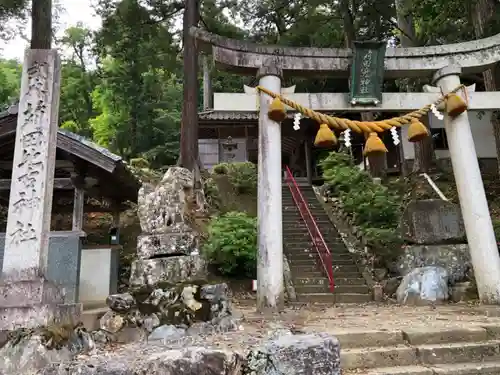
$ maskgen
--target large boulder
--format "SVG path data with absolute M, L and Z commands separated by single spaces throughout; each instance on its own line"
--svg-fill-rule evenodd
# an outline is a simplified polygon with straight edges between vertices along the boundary
M 464 226 L 459 206 L 450 202 L 439 200 L 430 199 L 410 202 L 404 211 L 401 220 L 402 237 L 408 242 L 418 244 L 464 243 L 466 238 Z
M 190 256 L 175 256 L 163 258 L 158 258 L 134 261 L 131 268 L 130 287 L 154 287 L 163 283 L 169 285 L 183 282 L 187 282 L 206 280 L 208 276 L 207 262 L 199 255 L 194 255 Z
M 149 234 L 164 233 L 177 224 L 185 222 L 187 212 L 188 202 L 193 193 L 194 181 L 192 172 L 184 168 L 178 167 L 170 167 L 157 187 L 150 184 L 144 184 L 139 191 L 138 198 L 138 214 L 142 232 Z
M 427 246 L 423 245 L 407 246 L 403 249 L 401 256 L 397 259 L 394 270 L 402 276 L 406 275 L 416 268 L 431 266 L 438 266 L 444 268 L 448 273 L 449 279 L 452 284 L 466 280 L 472 271 L 472 266 L 468 244 L 459 244 L 457 245 L 433 245 Z
M 449 299 L 448 278 L 448 273 L 443 267 L 430 266 L 428 267 L 416 268 L 404 277 L 396 292 L 397 301 L 401 304 L 420 305 L 436 304 L 445 302 Z
M 126 375 L 137 374 L 160 375 L 200 375 L 204 374 L 231 375 L 240 373 L 239 369 L 243 366 L 244 358 L 235 352 L 198 347 L 191 347 L 175 350 L 167 350 L 161 346 L 150 346 L 149 350 L 145 351 L 138 347 L 132 345 L 123 349 L 120 353 L 102 356 L 95 356 L 76 361 L 71 364 L 55 364 L 46 368 L 40 375 Z
M 42 369 L 53 363 L 64 363 L 70 361 L 78 354 L 89 352 L 94 349 L 95 345 L 92 336 L 85 331 L 78 328 L 74 329 L 64 326 L 53 326 L 49 327 L 42 327 L 35 330 L 20 330 L 12 333 L 10 340 L 0 349 L 0 374 L 4 375 L 35 374 L 39 374 Z
M 276 375 L 280 374 L 295 375 L 311 374 L 318 375 L 340 375 L 340 344 L 336 337 L 326 334 L 313 334 L 291 335 L 286 334 L 269 341 L 260 347 L 254 350 L 248 355 L 246 368 L 244 374 L 259 375 Z

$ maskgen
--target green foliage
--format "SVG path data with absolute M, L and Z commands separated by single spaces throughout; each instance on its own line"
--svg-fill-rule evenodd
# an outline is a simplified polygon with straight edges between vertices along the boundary
M 383 185 L 374 183 L 368 174 L 355 166 L 350 156 L 345 153 L 333 152 L 320 163 L 323 170 L 323 175 L 327 189 L 327 194 L 341 199 L 345 211 L 353 217 L 355 222 L 360 228 L 372 247 L 380 250 L 390 244 L 399 243 L 399 238 L 397 230 L 402 203 L 402 199 L 397 193 Z
M 203 254 L 223 275 L 254 278 L 256 274 L 257 236 L 257 219 L 240 212 L 229 212 L 221 216 L 213 218 L 208 227 L 208 237 L 206 242 L 203 246 Z
M 493 219 L 493 224 L 495 235 L 497 239 L 498 242 L 500 242 L 500 220 L 498 219 L 494 220 Z
M 14 60 L 0 60 L 0 112 L 5 110 L 16 101 L 19 97 L 19 91 L 21 76 L 21 72 L 22 68 L 18 61 Z
M 257 189 L 257 167 L 254 163 L 248 162 L 237 162 L 233 163 L 221 163 L 213 167 L 214 174 L 227 175 L 231 183 L 239 194 L 255 193 Z
M 214 178 L 211 177 L 204 180 L 204 188 L 203 186 L 205 196 L 208 204 L 213 210 L 220 211 L 221 209 L 221 205 L 222 201 L 221 196 L 217 183 Z

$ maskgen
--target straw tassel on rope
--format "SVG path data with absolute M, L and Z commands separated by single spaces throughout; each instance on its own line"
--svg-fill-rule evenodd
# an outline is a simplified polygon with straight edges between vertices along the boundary
M 376 132 L 371 132 L 373 133 L 370 133 L 364 147 L 363 154 L 366 156 L 371 154 L 373 155 L 374 154 L 387 153 L 388 151 L 385 145 L 381 139 Z
M 268 117 L 272 120 L 276 122 L 281 122 L 285 120 L 286 118 L 286 111 L 285 107 L 278 97 L 277 97 L 275 98 L 274 98 L 270 105 L 268 112 Z
M 369 133 L 373 142 L 377 141 L 371 133 L 380 133 L 393 127 L 400 127 L 407 124 L 413 125 L 411 132 L 411 138 L 415 140 L 428 135 L 428 131 L 423 129 L 424 125 L 418 120 L 427 114 L 431 109 L 431 104 L 402 116 L 380 121 L 366 122 L 357 121 L 326 115 L 305 107 L 280 95 L 268 90 L 261 86 L 257 86 L 256 89 L 268 95 L 274 99 L 270 107 L 268 115 L 274 121 L 283 121 L 286 117 L 285 105 L 290 107 L 321 124 L 324 124 L 331 128 L 342 130 L 350 129 L 359 133 Z M 461 113 L 467 109 L 467 104 L 456 93 L 466 86 L 460 85 L 447 95 L 442 97 L 432 104 L 438 107 L 444 102 L 448 115 L 455 116 Z M 385 146 L 377 135 L 377 137 L 384 147 L 377 147 L 384 152 Z
M 334 146 L 337 142 L 337 139 L 334 133 L 331 129 L 327 124 L 321 124 L 319 129 L 315 138 L 314 144 L 316 147 L 327 148 Z
M 408 128 L 408 140 L 411 142 L 418 142 L 422 140 L 430 135 L 428 129 L 419 119 L 413 118 Z
M 446 96 L 445 107 L 446 112 L 450 117 L 455 117 L 461 114 L 468 109 L 468 101 L 466 88 L 464 88 L 463 91 L 467 100 L 465 102 L 462 97 L 455 93 L 451 93 Z

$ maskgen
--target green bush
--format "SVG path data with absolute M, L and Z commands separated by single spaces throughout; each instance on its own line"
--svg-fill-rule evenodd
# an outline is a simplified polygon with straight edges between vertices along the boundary
M 495 234 L 497 241 L 499 241 L 500 243 L 500 220 L 496 219 L 493 220 L 493 225 Z
M 207 178 L 209 179 L 204 180 L 204 185 L 203 187 L 206 199 L 208 204 L 212 209 L 219 210 L 221 205 L 221 198 L 217 185 L 216 181 L 212 178 Z
M 402 205 L 402 198 L 393 190 L 383 185 L 374 183 L 368 173 L 359 169 L 354 163 L 350 155 L 343 153 L 331 152 L 320 164 L 325 182 L 327 195 L 338 197 L 342 201 L 344 210 L 353 217 L 355 222 L 361 229 L 370 246 L 380 249 L 400 242 L 397 229 Z
M 221 216 L 213 218 L 208 227 L 208 237 L 202 249 L 204 255 L 223 275 L 230 276 L 255 278 L 256 274 L 257 238 L 257 219 L 240 212 L 229 212 Z
M 257 188 L 257 167 L 254 163 L 248 162 L 237 162 L 233 163 L 223 163 L 213 166 L 214 174 L 227 175 L 231 183 L 235 188 L 238 193 L 244 194 L 256 192 Z

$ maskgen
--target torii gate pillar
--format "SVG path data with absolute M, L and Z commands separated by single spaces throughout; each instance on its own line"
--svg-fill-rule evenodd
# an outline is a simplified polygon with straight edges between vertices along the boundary
M 259 101 L 260 105 L 258 145 L 258 248 L 257 271 L 257 310 L 261 312 L 270 311 L 281 311 L 284 307 L 283 254 L 282 221 L 282 176 L 281 153 L 281 124 L 271 120 L 268 116 L 268 111 L 272 98 L 261 92 Z M 259 69 L 258 73 L 259 85 L 273 92 L 280 92 L 282 72 L 276 64 L 270 64 Z
M 486 198 L 485 192 L 467 112 L 455 117 L 445 119 L 445 127 L 451 160 L 459 197 L 461 209 L 465 227 L 480 300 L 484 303 L 500 304 L 500 258 Z M 461 68 L 456 66 L 446 66 L 435 73 L 433 80 L 442 90 L 444 95 L 460 85 L 460 78 Z

